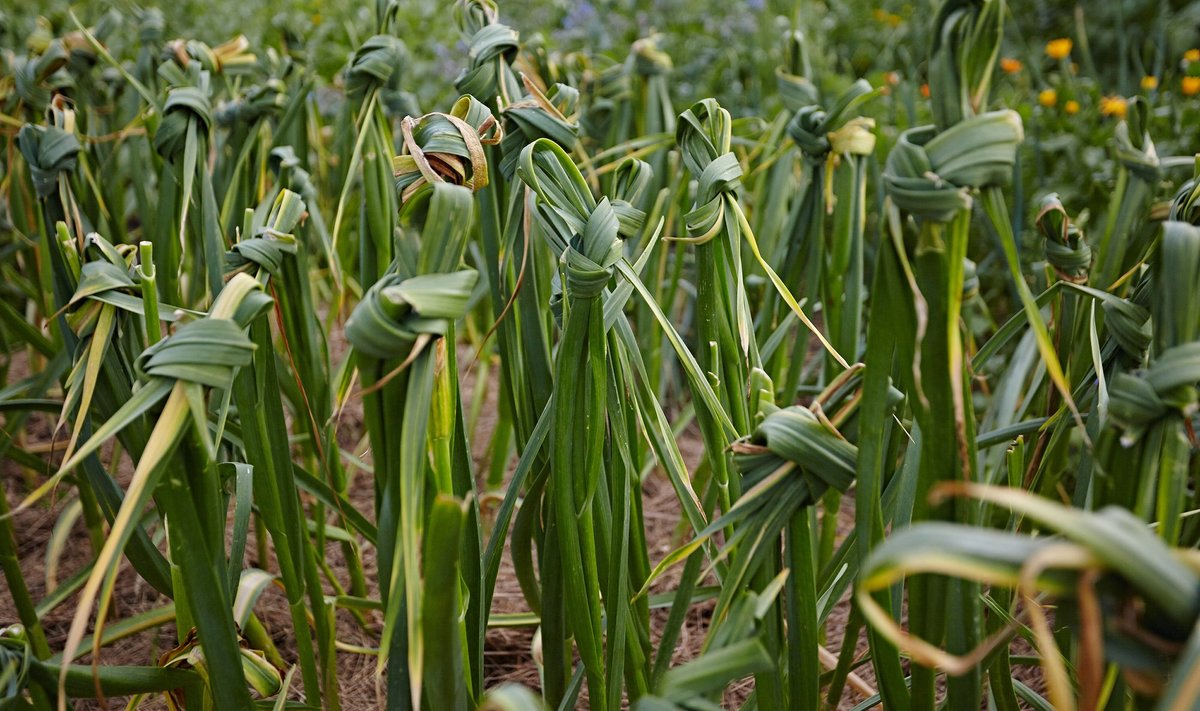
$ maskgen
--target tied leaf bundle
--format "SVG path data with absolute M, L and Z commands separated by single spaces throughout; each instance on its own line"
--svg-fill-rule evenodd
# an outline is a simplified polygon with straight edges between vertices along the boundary
M 972 190 L 1006 185 L 1011 178 L 1017 147 L 1024 137 L 1020 117 L 1012 110 L 1002 110 L 968 118 L 941 132 L 934 126 L 917 127 L 904 132 L 888 157 L 884 180 L 888 194 L 900 209 L 922 220 L 945 223 L 972 207 Z
M 472 96 L 468 95 L 460 98 L 449 113 L 432 113 L 418 118 L 406 117 L 401 123 L 401 132 L 405 153 L 393 159 L 393 169 L 401 203 L 406 203 L 417 193 L 433 183 L 446 182 L 464 186 L 474 191 L 486 187 L 488 183 L 488 168 L 484 145 L 497 145 L 503 137 L 503 131 L 488 107 Z
M 501 110 L 518 100 L 521 94 L 521 86 L 510 66 L 516 58 L 519 47 L 519 36 L 516 31 L 498 21 L 498 8 L 494 0 L 456 0 L 455 15 L 461 33 L 468 46 L 468 63 L 455 82 L 456 88 L 462 93 L 476 96 L 480 101 L 490 104 L 494 101 L 496 106 Z
M 69 131 L 56 126 L 44 126 L 24 125 L 17 136 L 17 145 L 29 168 L 35 189 L 39 198 L 46 199 L 57 191 L 59 176 L 68 176 L 76 169 L 77 156 L 81 149 L 78 139 Z

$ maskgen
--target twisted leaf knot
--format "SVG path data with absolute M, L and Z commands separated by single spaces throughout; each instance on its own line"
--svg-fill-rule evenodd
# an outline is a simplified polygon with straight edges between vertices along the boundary
M 1125 431 L 1121 439 L 1127 447 L 1136 441 L 1151 424 L 1173 412 L 1190 419 L 1198 410 L 1197 385 L 1200 380 L 1200 341 L 1194 341 L 1167 349 L 1157 357 L 1151 367 L 1132 373 L 1117 373 L 1109 386 L 1109 413 L 1115 423 Z
M 947 222 L 959 211 L 969 209 L 972 203 L 970 191 L 979 188 L 1005 185 L 1010 181 L 1017 147 L 1024 137 L 1020 116 L 1010 109 L 969 117 L 941 132 L 934 126 L 917 127 L 903 132 L 888 158 L 883 176 L 886 189 L 897 206 L 919 219 Z
M 869 83 L 860 79 L 844 92 L 828 112 L 816 104 L 798 108 L 788 125 L 788 134 L 801 150 L 807 160 L 814 163 L 830 160 L 832 156 L 841 154 L 860 155 L 869 155 L 875 148 L 874 120 L 863 117 L 848 117 L 849 112 L 863 103 L 874 95 Z
M 202 82 L 202 86 L 182 86 L 171 89 L 166 100 L 163 111 L 163 118 L 154 137 L 155 150 L 166 159 L 174 159 L 184 153 L 190 125 L 200 135 L 207 135 L 213 122 L 212 112 L 206 82 Z
M 271 306 L 272 301 L 256 280 L 245 274 L 235 274 L 221 291 L 207 317 L 181 325 L 169 336 L 145 349 L 134 362 L 135 371 L 140 379 L 161 378 L 198 384 L 214 388 L 229 388 L 237 369 L 251 363 L 255 346 L 244 331 L 250 322 Z
M 502 175 L 509 179 L 514 175 L 523 150 L 534 141 L 545 138 L 567 148 L 573 148 L 577 140 L 578 126 L 575 115 L 578 105 L 579 93 L 575 88 L 562 84 L 556 84 L 544 94 L 529 77 L 521 75 L 527 93 L 523 99 L 504 108 L 502 114 L 505 120 L 505 135 L 500 144 L 502 156 L 500 166 Z
M 286 86 L 283 81 L 277 78 L 271 78 L 263 83 L 252 86 L 236 99 L 224 102 L 218 106 L 215 116 L 218 123 L 223 126 L 230 126 L 240 123 L 252 123 L 265 116 L 279 112 L 286 105 L 288 100 Z
M 73 307 L 86 299 L 94 299 L 128 309 L 134 297 L 127 293 L 136 287 L 137 271 L 131 268 L 132 256 L 137 249 L 132 245 L 114 245 L 97 233 L 91 233 L 86 237 L 85 254 L 91 258 L 82 265 L 76 289 L 68 305 Z
M 289 145 L 275 148 L 270 152 L 268 160 L 272 171 L 281 176 L 286 170 L 288 186 L 307 200 L 315 203 L 317 192 L 310 173 L 302 167 L 301 162 L 293 147 Z
M 11 58 L 10 65 L 14 82 L 14 95 L 27 106 L 36 111 L 42 111 L 52 99 L 51 83 L 62 84 L 71 81 L 64 75 L 54 76 L 69 61 L 69 54 L 62 40 L 55 39 L 50 42 L 42 53 L 35 57 Z M 54 77 L 54 82 L 49 81 Z
M 149 347 L 135 361 L 135 371 L 142 377 L 157 377 L 196 383 L 215 388 L 227 388 L 237 369 L 251 363 L 255 346 L 237 322 L 227 319 L 206 318 L 187 323 L 177 328 L 173 334 Z
M 1195 225 L 1200 223 L 1200 179 L 1195 177 L 1183 184 L 1176 194 L 1172 201 L 1169 214 L 1169 220 L 1186 222 Z
M 346 322 L 345 335 L 357 352 L 368 357 L 379 359 L 403 358 L 408 356 L 419 338 L 445 336 L 454 321 L 465 315 L 471 294 L 478 277 L 477 271 L 468 269 L 452 273 L 421 275 L 407 278 L 395 273 L 384 276 L 369 289 Z
M 1086 283 L 1093 253 L 1082 232 L 1070 219 L 1057 194 L 1050 194 L 1044 198 L 1035 221 L 1045 240 L 1046 257 L 1061 279 L 1074 283 Z
M 1155 183 L 1161 178 L 1161 166 L 1155 146 L 1147 130 L 1149 123 L 1149 108 L 1144 99 L 1138 97 L 1129 101 L 1127 119 L 1118 123 L 1114 131 L 1117 158 L 1125 168 L 1142 180 L 1148 183 Z
M 845 492 L 855 479 L 857 455 L 857 447 L 845 439 L 809 409 L 799 405 L 770 411 L 747 440 L 733 445 L 735 465 L 747 476 L 746 484 L 749 488 L 787 463 L 795 464 L 800 470 L 798 476 L 788 477 L 789 485 L 802 488 L 802 505 L 809 505 L 819 500 L 830 487 Z
M 78 139 L 70 132 L 56 126 L 38 126 L 27 124 L 18 131 L 17 145 L 28 166 L 37 195 L 42 199 L 48 198 L 56 189 L 58 175 L 73 172 L 77 165 L 77 156 L 81 149 Z
M 699 101 L 681 115 L 675 138 L 685 164 L 697 180 L 697 191 L 693 209 L 683 216 L 691 242 L 700 243 L 709 241 L 719 232 L 725 216 L 726 196 L 733 197 L 739 188 L 742 170 L 737 158 L 731 151 L 731 119 L 729 113 L 712 98 Z
M 619 225 L 616 213 L 606 196 L 600 200 L 589 216 L 582 231 L 570 238 L 569 247 L 562 255 L 561 259 L 567 279 L 567 293 L 580 298 L 594 298 L 600 296 L 612 276 L 614 264 L 622 257 L 622 243 L 618 236 Z
M 639 161 L 627 161 L 620 166 L 614 185 L 619 205 L 606 197 L 597 202 L 576 166 L 561 146 L 547 139 L 539 139 L 522 150 L 517 175 L 536 194 L 535 213 L 543 232 L 549 239 L 564 268 L 568 293 L 583 298 L 599 297 L 612 275 L 613 267 L 622 255 L 622 234 L 632 234 L 644 221 L 644 215 L 630 203 L 637 200 L 649 177 L 649 166 Z
M 670 73 L 673 68 L 673 63 L 669 55 L 658 47 L 659 36 L 653 35 L 636 41 L 631 45 L 634 69 L 637 74 L 644 77 L 658 76 Z
M 240 35 L 215 47 L 211 47 L 205 43 L 197 40 L 176 39 L 165 44 L 163 48 L 163 59 L 174 62 L 184 69 L 190 69 L 192 62 L 196 62 L 201 70 L 214 74 L 244 71 L 254 66 L 258 61 L 256 56 L 249 51 L 250 44 L 247 36 Z
M 806 39 L 801 31 L 795 30 L 784 33 L 784 63 L 775 70 L 776 83 L 780 97 L 786 109 L 793 112 L 797 111 L 803 107 L 814 104 L 819 100 L 819 93 L 816 87 L 808 77 L 811 73 L 806 46 Z
M 346 87 L 348 95 L 359 100 L 373 89 L 398 90 L 401 70 L 407 58 L 407 47 L 398 37 L 390 35 L 374 35 L 366 40 L 355 52 L 346 73 Z
M 252 264 L 260 266 L 272 275 L 276 275 L 282 267 L 285 259 L 297 252 L 296 238 L 292 233 L 305 214 L 305 204 L 298 193 L 284 188 L 276 197 L 264 224 L 253 228 L 253 234 L 234 245 L 225 256 L 225 273 L 237 271 L 248 267 Z
M 406 202 L 421 189 L 433 183 L 447 182 L 477 191 L 488 184 L 487 161 L 483 146 L 499 144 L 504 132 L 488 107 L 470 95 L 459 98 L 450 113 L 431 113 L 417 118 L 407 117 L 400 124 L 405 153 L 392 159 L 396 187 L 402 202 Z
M 1143 360 L 1152 339 L 1150 320 L 1150 312 L 1142 306 L 1132 301 L 1122 300 L 1106 300 L 1101 304 L 1105 315 L 1104 322 L 1110 336 L 1120 349 L 1130 360 L 1139 363 Z
M 165 17 L 160 9 L 152 7 L 138 10 L 136 14 L 138 22 L 137 30 L 139 43 L 143 45 L 154 45 L 161 42 L 165 31 Z
M 587 97 L 581 119 L 585 133 L 592 137 L 602 137 L 609 134 L 614 116 L 621 102 L 628 100 L 631 95 L 630 75 L 627 65 L 614 62 L 602 68 L 595 68 L 584 62 L 582 92 Z
M 498 107 L 503 108 L 514 101 L 520 95 L 520 86 L 510 66 L 516 58 L 519 51 L 519 34 L 510 27 L 498 22 L 498 10 L 494 0 L 460 0 L 455 7 L 456 20 L 468 47 L 468 65 L 460 74 L 455 82 L 456 89 L 465 94 L 473 95 L 486 103 L 498 98 Z

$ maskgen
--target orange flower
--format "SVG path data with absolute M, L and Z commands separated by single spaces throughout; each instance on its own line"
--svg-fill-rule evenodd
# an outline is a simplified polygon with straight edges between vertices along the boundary
M 1104 97 L 1100 101 L 1100 110 L 1102 115 L 1114 117 L 1120 119 L 1125 119 L 1127 112 L 1127 99 L 1117 96 Z
M 1157 88 L 1159 83 L 1157 77 L 1150 75 L 1142 77 L 1140 84 L 1142 89 L 1146 91 L 1151 91 Z
M 1057 103 L 1057 92 L 1053 89 L 1045 89 L 1038 93 L 1038 100 L 1041 105 L 1048 108 L 1054 107 Z
M 1008 74 L 1015 74 L 1021 71 L 1023 65 L 1021 61 L 1017 59 L 1009 57 L 1005 57 L 1000 60 L 1001 69 Z
M 1051 59 L 1060 60 L 1067 58 L 1070 54 L 1073 47 L 1073 41 L 1068 38 L 1060 38 L 1049 41 L 1044 48 L 1046 53 Z
M 1069 115 L 1074 115 L 1078 113 L 1080 109 L 1080 106 L 1078 102 L 1074 100 L 1067 100 L 1064 105 L 1064 112 Z
M 930 88 L 928 83 L 925 83 L 920 86 L 920 93 L 922 97 L 927 99 L 930 98 Z
M 887 84 L 894 86 L 899 84 L 901 79 L 900 75 L 894 71 L 890 71 L 885 74 L 885 79 Z
M 1195 62 L 1200 62 L 1200 49 L 1193 48 L 1188 50 L 1184 53 L 1183 57 L 1185 61 L 1190 63 Z
M 1181 89 L 1183 94 L 1187 96 L 1192 96 L 1200 93 L 1200 77 L 1184 76 L 1181 82 Z

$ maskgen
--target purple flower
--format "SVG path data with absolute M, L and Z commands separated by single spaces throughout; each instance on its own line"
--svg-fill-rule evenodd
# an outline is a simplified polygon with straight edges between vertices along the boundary
M 562 27 L 569 30 L 579 28 L 589 24 L 597 18 L 597 13 L 594 7 L 591 3 L 585 0 L 575 5 L 571 11 L 562 19 Z

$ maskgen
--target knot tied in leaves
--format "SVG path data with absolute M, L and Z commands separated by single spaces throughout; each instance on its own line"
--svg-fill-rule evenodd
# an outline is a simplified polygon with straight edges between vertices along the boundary
M 86 238 L 84 255 L 89 259 L 82 264 L 76 289 L 67 305 L 72 309 L 76 309 L 86 300 L 104 303 L 135 313 L 141 313 L 143 306 L 139 295 L 135 296 L 135 290 L 140 279 L 138 269 L 130 267 L 136 248 L 132 245 L 114 245 L 99 234 L 90 233 Z
M 521 93 L 521 88 L 511 67 L 519 52 L 519 33 L 498 21 L 498 9 L 494 0 L 460 0 L 455 6 L 456 20 L 468 49 L 468 66 L 462 70 L 454 84 L 458 91 L 478 97 L 481 102 L 489 103 L 496 99 L 498 106 L 502 109 L 517 99 Z
M 562 84 L 556 84 L 544 93 L 529 77 L 521 75 L 527 94 L 520 100 L 502 109 L 505 125 L 505 135 L 500 145 L 502 156 L 500 166 L 502 175 L 510 180 L 515 172 L 522 152 L 526 146 L 541 138 L 547 138 L 563 147 L 571 148 L 575 145 L 579 128 L 576 116 L 579 100 L 579 92 L 575 88 Z
M 816 503 L 831 487 L 844 493 L 855 479 L 858 447 L 843 438 L 834 428 L 805 406 L 791 406 L 769 412 L 747 440 L 733 445 L 735 465 L 743 473 L 746 489 L 767 481 L 788 465 L 789 474 L 776 485 L 787 487 L 789 500 L 794 500 L 796 505 L 804 506 Z
M 264 224 L 251 227 L 247 234 L 225 254 L 225 273 L 238 271 L 256 265 L 273 275 L 278 274 L 286 258 L 297 253 L 296 237 L 292 233 L 305 214 L 305 203 L 297 193 L 285 188 L 278 193 Z
M 201 41 L 177 39 L 167 43 L 163 49 L 163 59 L 172 62 L 184 69 L 191 69 L 193 62 L 202 71 L 212 74 L 229 74 L 244 73 L 252 69 L 257 62 L 257 57 L 249 51 L 250 45 L 248 38 L 243 35 L 239 35 L 213 48 Z
M 213 115 L 209 96 L 207 76 L 201 75 L 202 79 L 199 86 L 182 86 L 171 89 L 163 108 L 163 119 L 154 137 L 155 150 L 165 158 L 173 159 L 185 153 L 189 132 L 206 138 L 213 123 Z
M 619 237 L 617 216 L 609 200 L 605 197 L 601 199 L 591 213 L 581 232 L 572 237 L 568 248 L 561 257 L 567 278 L 568 294 L 582 298 L 599 297 L 612 275 L 613 268 L 622 255 L 621 241 Z
M 251 362 L 255 346 L 245 331 L 249 324 L 271 306 L 273 301 L 255 280 L 242 273 L 231 279 L 219 295 L 207 317 L 178 326 L 171 335 L 145 349 L 134 362 L 135 371 L 141 379 L 157 378 L 226 389 L 230 387 L 237 370 Z
M 392 159 L 395 182 L 402 203 L 407 202 L 420 190 L 434 183 L 447 182 L 477 191 L 488 184 L 487 158 L 483 146 L 499 144 L 504 132 L 489 108 L 474 97 L 469 95 L 460 98 L 449 113 L 432 113 L 419 117 L 406 117 L 401 123 L 401 131 L 405 153 Z
M 1181 186 L 1172 200 L 1168 219 L 1172 221 L 1180 221 L 1195 225 L 1200 225 L 1200 154 L 1197 154 L 1193 177 Z
M 227 127 L 241 123 L 250 124 L 264 117 L 280 112 L 288 102 L 286 85 L 280 78 L 272 77 L 261 83 L 252 86 L 234 100 L 224 102 L 217 107 L 215 117 L 219 125 Z
M 691 541 L 670 553 L 657 565 L 643 588 L 643 593 L 665 569 L 680 562 L 719 532 L 733 527 L 734 532 L 724 545 L 731 550 L 731 574 L 722 583 L 735 588 L 751 578 L 764 559 L 777 554 L 777 538 L 797 513 L 819 501 L 830 488 L 845 492 L 854 481 L 857 467 L 858 448 L 847 440 L 826 420 L 808 408 L 800 406 L 777 408 L 769 399 L 774 387 L 765 373 L 759 370 L 754 387 L 766 398 L 759 403 L 758 414 L 762 419 L 750 437 L 733 444 L 734 464 L 743 476 L 743 493 L 727 512 L 716 518 Z
M 1150 425 L 1172 412 L 1188 418 L 1194 415 L 1198 409 L 1196 384 L 1200 381 L 1200 340 L 1172 348 L 1159 355 L 1150 367 L 1134 373 L 1116 373 L 1109 387 L 1109 412 L 1114 422 L 1123 429 L 1122 443 L 1128 446 L 1137 441 Z
M 548 139 L 538 139 L 521 152 L 517 174 L 536 196 L 535 214 L 565 270 L 568 294 L 583 298 L 599 297 L 612 275 L 613 268 L 622 255 L 622 237 L 639 229 L 645 218 L 629 201 L 636 200 L 649 178 L 649 167 L 641 161 L 628 161 L 620 167 L 615 183 L 619 193 L 616 200 L 595 199 L 575 164 L 561 146 Z
M 1074 283 L 1086 283 L 1092 259 L 1092 251 L 1082 232 L 1070 219 L 1057 194 L 1052 193 L 1042 200 L 1035 222 L 1045 240 L 1046 259 L 1061 279 Z
M 1200 307 L 1193 303 L 1194 290 L 1200 281 L 1200 228 L 1184 222 L 1168 221 L 1163 224 L 1159 252 L 1152 268 L 1150 301 L 1154 351 L 1149 367 L 1132 373 L 1117 373 L 1110 386 L 1110 413 L 1115 423 L 1123 430 L 1122 443 L 1128 445 L 1135 443 L 1152 424 L 1173 412 L 1189 421 L 1200 408 L 1197 385 L 1200 381 Z
M 81 149 L 78 139 L 70 132 L 56 126 L 38 126 L 27 124 L 20 129 L 17 138 L 17 145 L 29 168 L 31 176 L 38 198 L 47 199 L 56 189 L 58 175 L 72 173 L 77 165 L 77 157 Z
M 862 117 L 848 117 L 848 113 L 875 95 L 869 84 L 861 78 L 842 94 L 833 106 L 827 111 L 816 105 L 805 106 L 798 109 L 788 125 L 788 134 L 801 150 L 807 160 L 814 162 L 826 161 L 837 155 L 845 154 L 858 155 L 869 155 L 875 148 L 874 119 Z
M 304 168 L 293 147 L 289 145 L 273 148 L 267 158 L 272 171 L 288 184 L 292 188 L 307 200 L 315 202 L 318 195 L 316 186 L 313 181 L 311 173 Z
M 730 114 L 714 100 L 710 98 L 698 102 L 681 114 L 676 139 L 685 164 L 698 181 L 694 208 L 684 218 L 690 241 L 694 243 L 707 242 L 717 235 L 726 220 L 726 198 L 736 196 L 743 170 L 731 149 L 732 132 Z
M 162 41 L 165 35 L 166 22 L 165 17 L 161 9 L 153 7 L 135 10 L 135 15 L 137 23 L 138 42 L 142 45 L 156 45 Z
M 775 70 L 776 84 L 781 100 L 787 109 L 794 112 L 818 101 L 819 93 L 816 87 L 809 78 L 812 71 L 807 52 L 806 39 L 800 30 L 791 30 L 784 35 L 784 48 L 785 62 Z
M 972 206 L 971 189 L 1006 185 L 1011 179 L 1017 148 L 1024 136 L 1020 116 L 1013 110 L 1001 110 L 968 118 L 941 132 L 934 126 L 916 127 L 903 132 L 888 158 L 883 177 L 888 194 L 900 209 L 922 220 L 947 222 L 958 212 Z
M 374 35 L 366 40 L 355 52 L 346 73 L 346 92 L 352 97 L 360 99 L 373 90 L 380 89 L 394 91 L 399 89 L 400 69 L 407 59 L 407 47 L 401 40 L 391 35 Z
M 637 74 L 644 77 L 658 76 L 668 74 L 673 70 L 672 57 L 658 47 L 659 34 L 639 39 L 632 44 L 631 51 L 634 69 Z
M 9 59 L 6 73 L 10 72 L 13 82 L 11 95 L 3 97 L 9 99 L 3 104 L 8 111 L 16 108 L 14 99 L 32 111 L 37 112 L 43 111 L 53 98 L 54 89 L 67 84 L 71 79 L 59 71 L 69 62 L 69 52 L 62 40 L 55 39 L 50 42 L 41 53 L 35 56 L 19 57 L 14 56 Z
M 1114 138 L 1117 158 L 1126 169 L 1147 183 L 1155 183 L 1161 178 L 1162 169 L 1155 145 L 1149 134 L 1150 108 L 1147 102 L 1142 97 L 1135 97 L 1128 102 L 1127 118 L 1119 123 L 1114 130 Z
M 370 288 L 346 322 L 345 333 L 348 340 L 358 353 L 375 359 L 407 358 L 418 340 L 440 337 L 446 334 L 452 324 L 466 313 L 470 297 L 479 273 L 469 269 L 452 273 L 423 275 L 406 278 L 394 273 L 383 277 Z
M 171 335 L 146 349 L 135 362 L 135 369 L 139 376 L 161 378 L 195 383 L 214 388 L 228 388 L 237 369 L 246 366 L 251 362 L 255 346 L 236 320 L 207 318 L 183 324 Z

